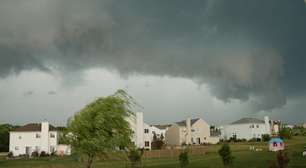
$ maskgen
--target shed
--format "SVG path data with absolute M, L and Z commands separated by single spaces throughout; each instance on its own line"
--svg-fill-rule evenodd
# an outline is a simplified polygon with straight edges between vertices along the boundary
M 285 149 L 285 145 L 283 140 L 280 138 L 272 138 L 269 142 L 269 151 L 278 151 L 283 150 Z

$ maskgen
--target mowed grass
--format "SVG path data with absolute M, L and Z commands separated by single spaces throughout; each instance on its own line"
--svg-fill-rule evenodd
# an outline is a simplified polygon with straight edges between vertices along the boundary
M 270 161 L 275 160 L 276 154 L 267 150 L 267 143 L 252 143 L 249 142 L 245 143 L 232 143 L 230 144 L 233 154 L 235 158 L 233 167 L 238 168 L 268 168 Z M 0 167 L 6 168 L 80 168 L 85 167 L 85 163 L 77 161 L 72 157 L 65 157 L 63 158 L 49 158 L 25 160 L 5 160 L 5 158 L 0 158 Z M 217 152 L 221 145 L 214 145 L 210 146 L 207 154 L 202 156 L 190 156 L 190 165 L 187 167 L 194 168 L 221 168 L 223 167 L 221 159 Z M 286 148 L 288 152 L 290 158 L 290 162 L 289 167 L 294 168 L 306 168 L 306 158 L 303 158 L 301 154 L 306 143 L 306 137 L 294 137 L 290 140 L 286 141 Z M 177 158 L 169 158 L 167 159 L 144 159 L 143 163 L 144 167 L 153 168 L 175 168 L 179 167 L 179 163 Z M 122 161 L 96 161 L 93 168 L 125 168 L 127 164 L 126 162 L 121 160 Z M 263 151 L 250 151 L 249 148 L 251 146 L 255 146 L 255 148 L 259 148 Z

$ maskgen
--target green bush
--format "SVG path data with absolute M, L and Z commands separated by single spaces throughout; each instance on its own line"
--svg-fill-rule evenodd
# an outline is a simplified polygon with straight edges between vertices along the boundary
M 33 151 L 31 154 L 32 157 L 38 157 L 39 155 L 40 154 L 36 151 Z
M 9 152 L 7 155 L 8 158 L 13 158 L 13 152 Z
M 131 167 L 135 168 L 137 167 L 141 167 L 142 161 L 142 157 L 144 152 L 143 149 L 139 150 L 141 149 L 131 148 L 128 152 L 128 158 L 131 164 Z
M 266 142 L 270 141 L 271 138 L 269 134 L 263 134 L 262 137 L 262 141 Z
M 292 135 L 292 130 L 289 128 L 282 128 L 279 133 L 279 136 L 283 139 L 291 139 Z
M 218 152 L 222 159 L 224 167 L 225 166 L 232 165 L 234 158 L 231 153 L 231 151 L 230 147 L 226 142 L 225 145 L 224 143 Z
M 185 150 L 181 152 L 179 156 L 180 167 L 183 168 L 187 167 L 189 163 L 189 159 L 188 150 Z

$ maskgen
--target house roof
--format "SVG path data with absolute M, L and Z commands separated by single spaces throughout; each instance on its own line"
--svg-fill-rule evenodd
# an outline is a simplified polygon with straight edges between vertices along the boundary
M 186 120 L 182 120 L 184 121 L 176 122 L 175 122 L 177 125 L 182 126 L 186 126 Z M 196 119 L 191 119 L 191 126 L 200 119 L 201 118 L 194 118 Z
M 41 131 L 41 123 L 31 123 L 26 125 L 25 125 L 21 127 L 16 128 L 11 131 L 15 132 L 37 132 Z M 49 131 L 55 131 L 57 130 L 54 126 L 49 124 Z
M 151 125 L 159 129 L 167 129 L 165 128 L 172 126 L 170 124 L 167 124 L 163 125 Z
M 261 120 L 254 118 L 243 118 L 241 119 L 236 121 L 232 123 L 231 124 L 231 125 L 236 124 L 242 124 L 257 123 L 266 123 L 262 120 Z

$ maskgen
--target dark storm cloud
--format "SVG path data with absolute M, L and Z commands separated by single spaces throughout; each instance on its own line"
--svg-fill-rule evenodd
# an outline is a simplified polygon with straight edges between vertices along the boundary
M 29 1 L 1 1 L 0 8 L 0 76 L 6 76 L 13 72 L 17 73 L 24 70 L 37 69 L 50 72 L 59 72 L 66 78 L 72 78 L 87 69 L 95 67 L 104 67 L 118 70 L 123 75 L 135 73 L 184 77 L 192 79 L 200 83 L 206 83 L 215 97 L 226 102 L 236 99 L 250 102 L 256 111 L 279 108 L 286 104 L 286 98 L 304 94 L 306 81 L 304 77 L 305 70 L 306 36 L 306 7 L 303 0 L 263 0 L 251 1 L 239 0 L 231 1 L 225 0 L 187 1 L 178 0 L 168 1 L 66 1 L 54 0 L 31 0 Z

